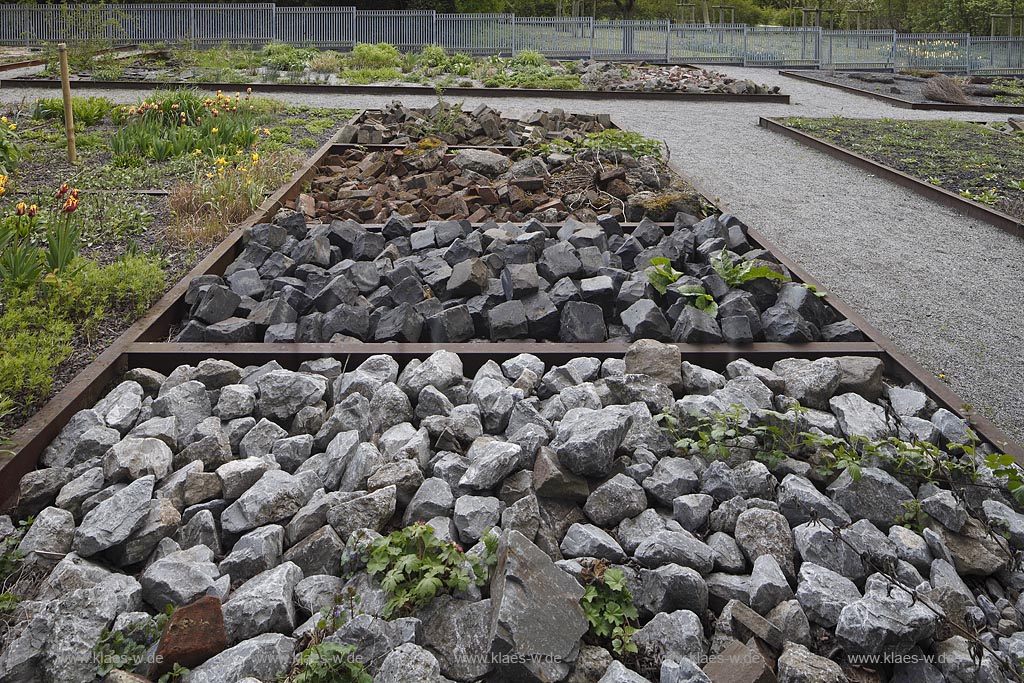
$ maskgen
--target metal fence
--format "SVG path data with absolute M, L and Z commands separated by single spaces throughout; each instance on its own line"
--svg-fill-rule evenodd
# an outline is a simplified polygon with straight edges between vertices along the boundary
M 406 51 L 430 45 L 475 55 L 507 55 L 531 49 L 551 58 L 647 61 L 806 68 L 898 70 L 913 69 L 959 73 L 999 74 L 1024 72 L 1024 38 L 973 38 L 966 34 L 898 34 L 890 30 L 824 31 L 819 28 L 754 27 L 743 25 L 685 25 L 662 21 L 596 21 L 589 17 L 520 17 L 510 14 L 438 14 L 432 11 L 357 10 L 352 7 L 278 7 L 272 3 L 240 4 L 21 5 L 0 5 L 0 45 L 26 45 L 97 38 L 120 44 L 164 42 L 263 44 L 273 41 L 310 46 L 349 49 L 357 43 L 389 42 Z

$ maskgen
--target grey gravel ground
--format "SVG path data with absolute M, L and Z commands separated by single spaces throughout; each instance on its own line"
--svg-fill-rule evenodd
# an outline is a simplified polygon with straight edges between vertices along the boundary
M 470 107 L 482 101 L 510 114 L 555 107 L 611 113 L 619 125 L 665 141 L 674 160 L 698 185 L 768 237 L 930 371 L 943 374 L 953 389 L 1017 439 L 1024 439 L 1024 297 L 1019 264 L 1024 263 L 1024 242 L 980 221 L 965 217 L 903 188 L 758 127 L 758 116 L 812 116 L 883 117 L 910 119 L 949 118 L 981 120 L 985 114 L 913 111 L 810 83 L 781 77 L 773 70 L 725 68 L 731 75 L 782 86 L 792 97 L 793 105 L 673 103 L 669 101 L 567 100 L 511 98 L 465 99 Z M 379 106 L 394 98 L 376 96 L 306 95 L 274 95 L 283 100 L 313 106 L 361 108 Z M 58 94 L 52 90 L 0 90 L 0 101 L 20 101 Z M 80 90 L 79 95 L 101 94 L 120 102 L 136 102 L 142 93 Z M 401 97 L 413 107 L 434 104 L 435 97 Z

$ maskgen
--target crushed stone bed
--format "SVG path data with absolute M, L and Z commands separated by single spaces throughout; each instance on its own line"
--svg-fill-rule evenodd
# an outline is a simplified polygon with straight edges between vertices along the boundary
M 864 341 L 861 332 L 806 285 L 792 281 L 789 271 L 768 252 L 751 243 L 741 222 L 730 215 L 714 215 L 701 219 L 679 212 L 669 229 L 645 218 L 628 232 L 610 215 L 592 224 L 571 220 L 550 229 L 539 222 L 471 225 L 466 221 L 436 221 L 419 227 L 397 214 L 373 230 L 350 220 L 308 224 L 301 213 L 280 210 L 271 223 L 253 226 L 241 252 L 223 274 L 194 277 L 186 294 L 187 317 L 175 339 L 182 342 L 456 342 L 523 339 L 572 343 L 625 342 L 646 338 L 689 343 Z M 675 281 L 660 280 L 648 270 L 656 259 L 668 259 Z M 731 269 L 746 268 L 757 278 L 726 281 Z
M 468 372 L 459 356 L 442 350 L 421 361 L 372 356 L 354 369 L 331 357 L 305 362 L 296 373 L 275 363 L 243 368 L 214 358 L 164 374 L 135 368 L 93 408 L 78 412 L 45 452 L 40 468 L 24 477 L 14 520 L 35 514 L 35 522 L 18 545 L 42 581 L 26 596 L 0 655 L 2 680 L 89 683 L 97 679 L 91 649 L 106 628 L 126 633 L 169 604 L 182 607 L 154 651 L 190 661 L 186 682 L 273 681 L 291 670 L 297 651 L 317 640 L 350 646 L 376 682 L 514 680 L 630 682 L 695 680 L 750 681 L 777 679 L 783 683 L 846 680 L 855 657 L 910 657 L 911 662 L 882 666 L 883 680 L 1003 681 L 1000 660 L 1015 661 L 1022 650 L 1020 590 L 1024 579 L 1011 554 L 1024 546 L 1024 520 L 1018 505 L 987 469 L 953 488 L 896 470 L 896 460 L 875 451 L 857 471 L 822 468 L 831 453 L 859 438 L 878 444 L 892 437 L 935 445 L 929 453 L 956 460 L 972 440 L 966 425 L 915 387 L 891 382 L 877 358 L 782 359 L 766 369 L 738 359 L 719 371 L 682 361 L 678 348 L 648 340 L 632 344 L 624 359 L 577 358 L 558 367 L 526 354 Z M 384 619 L 389 598 L 364 555 L 382 533 L 425 522 L 441 541 L 462 544 L 470 557 L 492 559 L 485 579 Z M 620 570 L 636 611 L 635 651 L 613 660 L 608 639 L 591 634 L 579 600 L 607 568 Z M 735 437 L 678 452 L 673 439 L 731 413 Z M 359 597 L 350 619 L 313 637 L 318 622 L 348 592 Z M 975 663 L 961 628 L 978 629 L 984 649 Z M 0 516 L 0 536 L 16 534 L 11 518 Z M 181 638 L 185 621 L 203 637 Z M 786 433 L 804 445 L 779 446 Z M 655 422 L 664 409 L 677 423 Z

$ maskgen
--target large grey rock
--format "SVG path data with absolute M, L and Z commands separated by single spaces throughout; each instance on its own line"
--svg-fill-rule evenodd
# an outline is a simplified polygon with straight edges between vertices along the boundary
M 49 468 L 73 466 L 79 462 L 75 457 L 75 450 L 82 436 L 91 429 L 98 427 L 106 427 L 105 420 L 99 412 L 92 409 L 78 411 L 73 415 L 57 436 L 44 451 L 40 459 L 40 464 Z
M 327 380 L 321 376 L 284 370 L 278 370 L 267 373 L 255 381 L 259 394 L 256 408 L 259 415 L 278 421 L 288 420 L 302 408 L 317 403 L 324 395 L 327 389 Z
M 683 495 L 695 492 L 699 485 L 700 479 L 692 462 L 685 458 L 667 457 L 658 461 L 651 474 L 642 481 L 643 488 L 660 503 L 667 506 L 671 506 L 676 498 Z
M 518 444 L 492 439 L 481 439 L 474 442 L 468 453 L 470 460 L 469 468 L 459 481 L 460 486 L 475 490 L 492 489 L 517 468 L 521 458 L 522 448 Z
M 924 535 L 933 553 L 938 557 L 942 555 L 933 539 L 939 541 L 951 557 L 958 573 L 963 576 L 988 576 L 1002 570 L 1011 561 L 1007 541 L 1003 537 L 989 533 L 980 521 L 969 517 L 958 534 L 931 519 Z
M 830 570 L 809 562 L 804 562 L 800 567 L 796 597 L 809 620 L 828 628 L 833 628 L 838 621 L 843 608 L 861 598 L 860 592 L 851 580 Z
M 274 681 L 289 671 L 293 659 L 295 644 L 294 639 L 278 633 L 265 633 L 244 641 L 224 651 L 191 670 L 183 679 L 183 683 L 222 683 L 229 680 L 241 681 L 248 676 L 260 681 Z
M 580 639 L 589 627 L 579 603 L 584 591 L 573 578 L 555 566 L 547 555 L 517 531 L 510 531 L 503 534 L 491 585 L 492 618 L 489 631 L 492 653 L 504 656 L 498 666 L 503 676 L 556 681 L 566 676 L 579 651 Z
M 212 409 L 206 387 L 200 382 L 191 380 L 164 391 L 167 385 L 161 389 L 161 395 L 152 403 L 153 417 L 172 417 L 176 418 L 177 436 L 179 443 L 184 443 L 195 427 L 203 420 L 212 415 Z
M 793 527 L 815 519 L 829 519 L 838 525 L 850 524 L 850 516 L 844 509 L 820 492 L 813 483 L 804 477 L 794 474 L 787 474 L 783 479 L 777 491 L 777 501 L 781 512 Z
M 143 525 L 149 512 L 149 501 L 152 497 L 155 481 L 154 475 L 148 475 L 133 482 L 105 500 L 85 515 L 81 524 L 76 531 L 73 546 L 76 552 L 83 557 L 94 555 L 125 541 L 134 532 Z
M 842 375 L 841 365 L 834 358 L 824 358 L 813 361 L 802 359 L 787 359 L 776 361 L 771 370 L 785 381 L 785 394 L 797 400 L 804 406 L 824 410 L 829 410 L 829 400 L 838 388 Z
M 588 497 L 583 509 L 588 518 L 600 527 L 613 527 L 624 519 L 638 515 L 647 507 L 647 499 L 643 489 L 635 480 L 623 474 L 617 474 L 596 488 Z
M 847 469 L 827 487 L 832 500 L 844 508 L 852 519 L 867 519 L 885 532 L 907 511 L 904 504 L 915 499 L 907 487 L 883 470 L 871 467 L 865 467 L 860 470 L 859 477 L 855 479 Z
M 142 524 L 125 542 L 110 550 L 107 555 L 116 564 L 123 567 L 140 563 L 149 558 L 151 553 L 163 539 L 172 537 L 178 531 L 181 519 L 181 514 L 169 499 L 150 499 L 149 504 L 149 511 Z
M 711 548 L 688 532 L 680 529 L 676 531 L 666 530 L 657 532 L 641 542 L 634 553 L 634 557 L 641 565 L 652 568 L 671 563 L 693 568 L 703 575 L 710 573 L 714 565 L 715 554 Z
M 300 568 L 305 576 L 324 574 L 337 574 L 340 569 L 340 560 L 346 544 L 338 537 L 332 527 L 325 525 L 289 549 L 282 558 L 284 562 L 292 562 Z
M 389 653 L 404 643 L 413 643 L 421 639 L 421 621 L 415 618 L 401 618 L 388 621 L 365 614 L 360 614 L 350 620 L 332 635 L 328 636 L 325 642 L 355 646 L 354 656 L 363 663 L 368 673 L 375 674 Z
M 651 683 L 648 679 L 633 671 L 627 668 L 620 661 L 613 661 L 598 681 L 596 683 Z
M 604 476 L 610 471 L 617 450 L 632 423 L 632 416 L 617 410 L 602 409 L 574 408 L 566 413 L 559 423 L 555 437 L 551 445 L 561 464 L 575 474 L 582 476 Z
M 1018 550 L 1024 548 L 1024 515 L 1019 514 L 1005 504 L 992 500 L 984 500 L 981 506 L 990 525 L 1005 532 L 1011 547 Z
M 845 530 L 839 532 L 843 537 L 838 537 L 833 523 L 823 521 L 821 522 L 807 522 L 798 526 L 793 529 L 796 548 L 804 562 L 809 562 L 838 573 L 855 581 L 863 580 L 868 573 L 863 561 L 853 544 L 843 541 L 847 538 Z
M 829 401 L 829 406 L 837 418 L 844 434 L 851 439 L 860 437 L 872 442 L 882 441 L 893 434 L 893 430 L 882 407 L 867 400 L 861 395 L 854 393 L 847 393 L 832 397 Z
M 789 600 L 794 595 L 789 581 L 773 555 L 765 554 L 757 557 L 754 561 L 749 583 L 750 597 L 750 607 L 762 615 L 766 614 L 782 602 Z
M 140 578 L 143 599 L 156 610 L 162 610 L 168 605 L 181 606 L 192 602 L 205 595 L 212 594 L 222 598 L 227 589 L 227 582 L 219 582 L 220 572 L 213 562 L 213 552 L 206 546 L 198 545 L 187 549 L 172 553 L 155 561 L 146 568 Z
M 634 602 L 640 609 L 653 615 L 662 612 L 671 612 L 683 609 L 702 615 L 708 606 L 708 590 L 705 581 L 695 569 L 674 564 L 667 564 L 654 569 L 641 569 L 639 575 L 640 588 L 635 591 Z
M 420 521 L 425 522 L 437 516 L 448 516 L 452 513 L 455 500 L 451 488 L 447 482 L 437 477 L 432 477 L 424 480 L 406 507 L 403 517 L 403 525 L 408 525 Z
M 296 627 L 295 605 L 293 600 L 295 587 L 303 577 L 301 569 L 293 563 L 286 562 L 273 569 L 258 574 L 240 586 L 223 605 L 225 628 L 232 642 L 239 642 L 267 632 L 291 633 Z
M 17 547 L 17 551 L 26 561 L 40 568 L 50 568 L 71 551 L 75 531 L 75 520 L 71 512 L 57 507 L 47 507 L 39 513 Z
M 511 162 L 507 156 L 484 150 L 476 149 L 464 149 L 457 152 L 453 161 L 454 165 L 465 171 L 471 171 L 490 178 L 494 178 L 509 169 Z
M 284 528 L 276 524 L 270 524 L 250 531 L 237 540 L 229 553 L 220 563 L 219 568 L 222 573 L 230 576 L 233 584 L 242 584 L 258 574 L 274 567 L 280 563 L 284 545 Z
M 591 524 L 574 523 L 568 530 L 560 545 L 561 552 L 566 558 L 591 557 L 607 560 L 613 562 L 622 562 L 626 560 L 626 556 L 622 549 L 612 536 L 598 527 Z
M 708 646 L 699 616 L 688 610 L 678 610 L 670 613 L 663 612 L 658 614 L 642 628 L 634 633 L 633 641 L 642 657 L 649 658 L 653 666 L 660 668 L 663 661 L 668 660 L 686 658 L 699 662 L 706 657 Z
M 435 656 L 425 649 L 413 643 L 403 643 L 389 653 L 384 659 L 379 670 L 373 679 L 374 683 L 402 683 L 413 680 L 425 683 L 442 683 L 443 679 L 440 673 L 439 663 Z
M 752 564 L 759 556 L 767 554 L 773 556 L 787 577 L 795 578 L 793 534 L 785 517 L 775 511 L 758 508 L 752 508 L 741 513 L 737 519 L 734 535 L 737 543 Z
M 496 497 L 465 495 L 455 500 L 453 520 L 462 543 L 470 546 L 483 537 L 485 533 L 500 522 L 501 503 Z
M 341 539 L 347 539 L 355 530 L 366 528 L 377 531 L 381 531 L 394 514 L 397 503 L 397 488 L 393 484 L 366 495 L 334 505 L 328 512 L 327 519 Z
M 221 513 L 221 524 L 225 531 L 238 534 L 265 525 L 284 521 L 296 513 L 308 500 L 313 490 L 301 477 L 279 470 L 271 470 L 264 473 L 262 477 Z
M 936 614 L 901 587 L 893 585 L 880 575 L 874 575 L 868 579 L 865 595 L 842 609 L 836 627 L 836 636 L 846 651 L 871 655 L 905 655 L 918 643 L 934 634 L 937 620 Z
M 778 683 L 849 683 L 847 678 L 838 664 L 831 660 L 814 654 L 801 644 L 790 642 L 786 646 L 778 662 Z
M 457 681 L 475 681 L 487 675 L 493 667 L 488 658 L 478 656 L 488 651 L 490 645 L 488 632 L 491 620 L 491 600 L 470 601 L 441 596 L 433 601 L 420 614 L 423 624 L 423 645 L 436 655 L 442 675 Z
M 33 470 L 25 473 L 18 484 L 17 498 L 15 512 L 18 517 L 27 517 L 36 514 L 46 507 L 52 505 L 60 491 L 70 480 L 72 471 L 67 468 L 45 468 Z
M 407 367 L 398 380 L 398 384 L 411 399 L 415 399 L 426 386 L 431 386 L 438 390 L 442 391 L 460 382 L 463 376 L 463 368 L 461 359 L 458 355 L 447 351 L 437 351 L 420 364 L 414 367 Z

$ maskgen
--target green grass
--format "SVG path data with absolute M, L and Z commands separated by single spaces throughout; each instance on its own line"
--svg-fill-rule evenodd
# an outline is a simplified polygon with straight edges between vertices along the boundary
M 1008 134 L 976 123 L 953 121 L 907 121 L 888 119 L 849 119 L 838 117 L 814 119 L 796 117 L 783 120 L 787 125 L 816 136 L 851 151 L 977 202 L 991 206 L 1019 217 L 1024 217 L 1024 136 L 1020 133 Z

